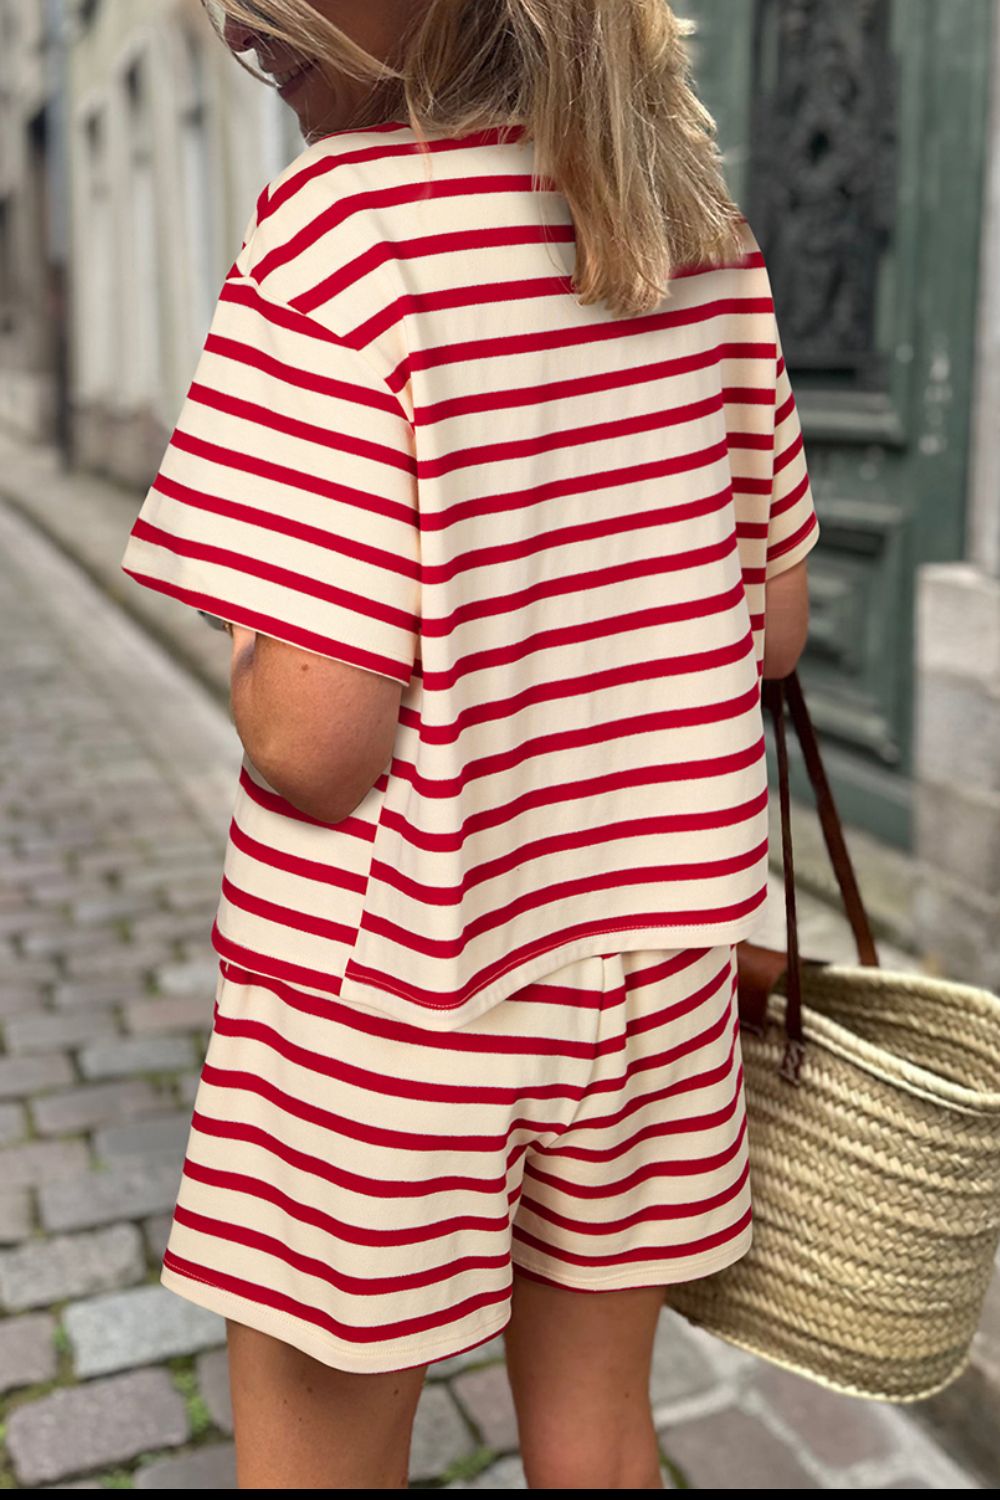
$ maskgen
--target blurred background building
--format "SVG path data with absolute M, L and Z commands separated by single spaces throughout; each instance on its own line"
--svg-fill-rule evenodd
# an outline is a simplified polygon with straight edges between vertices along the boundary
M 692 52 L 697 86 L 716 120 L 730 186 L 761 243 L 770 271 L 783 342 L 802 420 L 823 538 L 810 560 L 812 621 L 802 674 L 844 819 L 902 857 L 912 880 L 901 893 L 913 940 L 932 966 L 1000 988 L 1000 2 L 989 0 L 676 0 L 675 9 L 699 24 Z M 159 462 L 192 373 L 216 298 L 261 185 L 303 148 L 292 112 L 236 64 L 212 32 L 199 0 L 0 0 L 0 427 L 61 449 L 66 463 L 134 488 L 137 505 Z M 795 792 L 811 801 L 796 755 Z
M 32 438 L 62 439 L 72 462 L 142 488 L 149 483 L 174 422 L 221 287 L 261 186 L 304 147 L 293 115 L 274 93 L 239 67 L 220 44 L 198 0 L 0 0 L 0 306 L 2 313 L 0 421 Z M 63 378 L 58 346 L 63 336 L 69 348 L 68 368 Z M 52 269 L 66 262 L 65 295 Z
M 915 858 L 910 917 L 913 941 L 932 966 L 1000 988 L 1000 187 L 1000 20 L 993 0 L 683 0 L 675 7 L 700 23 L 693 68 L 706 103 L 717 119 L 732 189 L 757 235 L 768 264 L 785 353 L 800 413 L 823 536 L 810 561 L 811 625 L 802 674 L 842 816 Z

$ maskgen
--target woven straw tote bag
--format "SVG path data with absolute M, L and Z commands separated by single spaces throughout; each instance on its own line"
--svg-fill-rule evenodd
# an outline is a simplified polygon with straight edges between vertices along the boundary
M 1000 996 L 971 985 L 881 969 L 797 675 L 763 684 L 763 698 L 773 716 L 778 763 L 787 923 L 787 955 L 744 942 L 739 945 L 739 1018 L 747 1109 L 753 1224 L 752 1246 L 739 1261 L 714 1274 L 665 1289 L 665 1302 L 688 1320 L 734 1345 L 842 1393 L 899 1403 L 927 1398 L 955 1380 L 967 1366 L 1000 1239 Z M 784 715 L 786 696 L 816 797 L 825 838 L 858 948 L 858 966 L 799 960 Z

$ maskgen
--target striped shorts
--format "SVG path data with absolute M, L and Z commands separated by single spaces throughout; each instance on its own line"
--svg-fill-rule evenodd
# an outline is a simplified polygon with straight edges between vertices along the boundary
M 162 1284 L 189 1300 L 278 1338 L 330 1366 L 357 1373 L 402 1370 L 467 1351 L 495 1336 L 510 1319 L 512 1272 L 581 1292 L 675 1283 L 713 1273 L 747 1253 L 752 1233 L 747 1129 L 736 991 L 736 949 L 728 945 L 706 949 L 636 951 L 580 958 L 510 996 L 462 1029 L 434 1033 L 227 966 L 218 981 L 213 1028 L 196 1095 L 184 1166 L 161 1273 Z

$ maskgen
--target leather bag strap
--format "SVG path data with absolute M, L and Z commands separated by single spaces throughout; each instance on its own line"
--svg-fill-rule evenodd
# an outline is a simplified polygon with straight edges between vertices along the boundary
M 784 681 L 785 694 L 814 793 L 824 838 L 855 940 L 859 961 L 864 966 L 878 966 L 879 962 L 872 933 L 846 844 L 841 821 L 836 809 L 821 757 L 817 737 L 806 705 L 801 683 L 794 670 Z
M 804 1049 L 802 1022 L 802 963 L 799 950 L 791 824 L 789 772 L 784 710 L 786 696 L 816 799 L 824 837 L 855 940 L 861 964 L 878 966 L 877 952 L 819 750 L 818 743 L 796 671 L 785 678 L 762 680 L 762 699 L 772 714 L 778 770 L 787 933 L 786 998 L 786 1046 L 780 1072 L 792 1084 L 798 1084 Z
M 787 934 L 786 1005 L 785 1019 L 786 1045 L 780 1073 L 791 1082 L 797 1084 L 804 1050 L 801 1010 L 801 968 L 799 951 L 791 829 L 789 780 L 784 708 L 784 679 L 770 679 L 763 682 L 763 693 L 773 718 L 778 771 Z

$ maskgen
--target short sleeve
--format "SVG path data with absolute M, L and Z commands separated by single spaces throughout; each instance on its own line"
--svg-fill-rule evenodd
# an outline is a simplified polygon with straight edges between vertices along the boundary
M 779 332 L 774 325 L 777 355 L 775 389 L 775 421 L 772 478 L 767 538 L 766 579 L 772 578 L 803 560 L 819 540 L 820 531 L 806 463 L 803 439 L 796 403 L 785 365 Z
M 310 315 L 267 299 L 253 280 L 237 273 L 238 263 L 225 283 L 175 429 L 129 536 L 121 566 L 137 582 L 212 614 L 308 650 L 407 683 L 418 655 L 420 592 L 419 524 L 413 428 L 401 403 L 365 356 Z

